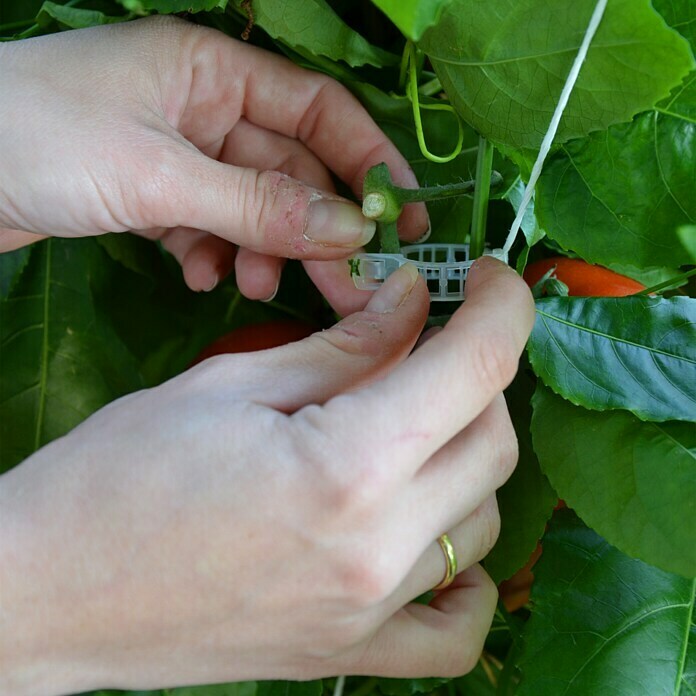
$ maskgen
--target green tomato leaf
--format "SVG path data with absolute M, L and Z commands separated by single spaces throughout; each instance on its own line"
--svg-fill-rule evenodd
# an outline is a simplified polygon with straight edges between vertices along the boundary
M 677 235 L 682 244 L 687 251 L 691 263 L 696 265 L 696 225 L 684 225 L 677 229 Z
M 693 542 L 696 531 L 696 429 L 690 424 L 679 422 L 655 423 L 641 421 L 626 411 L 601 412 L 591 411 L 575 406 L 538 384 L 533 400 L 532 437 L 541 468 L 560 497 L 590 525 L 623 552 L 669 571 L 689 577 L 696 576 L 696 546 Z
M 91 285 L 91 276 L 100 272 L 105 256 L 93 240 L 69 240 L 49 239 L 32 246 L 29 260 L 6 298 L 0 304 L 0 364 L 2 371 L 0 392 L 0 473 L 21 461 L 41 446 L 66 433 L 99 408 L 121 395 L 140 388 L 142 381 L 134 358 L 119 340 L 108 322 L 95 308 Z
M 626 556 L 588 528 L 572 512 L 564 511 L 556 516 L 543 542 L 544 552 L 536 566 L 532 597 L 534 609 L 524 631 L 524 648 L 521 661 L 522 681 L 516 696 L 584 696 L 599 694 L 618 696 L 690 694 L 696 686 L 691 671 L 695 639 L 689 639 L 694 603 L 695 582 L 660 570 Z
M 553 297 L 536 300 L 537 318 L 528 346 L 529 357 L 535 371 L 554 391 L 575 404 L 593 410 L 626 409 L 643 420 L 662 421 L 673 420 L 696 421 L 696 395 L 689 385 L 689 375 L 693 376 L 696 365 L 696 300 L 684 297 L 665 298 L 637 296 L 622 298 Z
M 536 212 L 548 236 L 567 248 L 572 248 L 590 262 L 603 264 L 622 263 L 640 267 L 679 266 L 689 261 L 676 233 L 678 226 L 696 222 L 696 198 L 693 194 L 693 185 L 696 180 L 696 130 L 693 119 L 679 114 L 676 100 L 672 105 L 642 114 L 631 123 L 613 126 L 606 132 L 566 144 L 548 160 L 537 186 Z M 679 92 L 689 101 L 696 102 L 696 72 Z
M 485 560 L 485 568 L 497 584 L 511 576 L 526 563 L 544 532 L 545 526 L 557 501 L 558 497 L 541 470 L 532 446 L 530 430 L 532 411 L 530 402 L 534 389 L 533 382 L 524 370 L 520 370 L 515 380 L 505 392 L 508 407 L 518 439 L 519 451 L 519 461 L 511 477 L 497 492 L 497 497 L 501 520 L 501 532 L 496 544 Z
M 419 45 L 428 55 L 452 103 L 462 116 L 487 138 L 516 148 L 538 148 L 578 50 L 595 5 L 595 0 L 583 0 L 570 4 L 549 3 L 545 0 L 455 0 L 445 11 L 439 25 L 427 31 Z M 695 65 L 688 43 L 676 32 L 668 28 L 647 0 L 612 0 L 609 4 L 567 106 L 556 137 L 556 142 L 564 142 L 630 119 L 667 96 Z
M 533 246 L 537 243 L 544 237 L 546 233 L 540 226 L 534 212 L 534 199 L 533 196 L 530 202 L 526 209 L 521 222 L 521 227 L 529 246 Z M 502 198 L 508 200 L 517 214 L 521 205 L 524 194 L 525 184 L 519 176 Z
M 183 687 L 166 690 L 163 695 L 170 696 L 255 696 L 257 689 L 257 682 L 234 682 L 236 683 L 219 684 L 215 685 Z
M 696 43 L 696 3 L 692 0 L 652 0 L 652 3 L 655 8 L 664 18 L 668 25 L 675 29 L 689 41 L 693 47 Z
M 212 10 L 216 8 L 224 9 L 229 0 L 119 0 L 124 7 L 129 10 L 138 14 L 147 14 L 154 12 L 165 14 L 179 13 L 184 12 L 193 13 Z
M 413 696 L 417 694 L 429 694 L 450 680 L 446 678 L 401 679 L 380 678 L 376 680 L 379 692 L 388 696 Z
M 23 247 L 11 252 L 0 253 L 0 300 L 6 298 L 22 270 L 28 262 L 30 255 L 31 247 Z
M 36 17 L 36 23 L 43 28 L 50 26 L 54 20 L 71 29 L 78 29 L 122 22 L 130 19 L 130 15 L 118 16 L 110 16 L 98 11 L 80 8 L 70 7 L 53 2 L 45 1 L 41 7 Z
M 438 22 L 443 10 L 453 0 L 372 0 L 375 5 L 380 8 L 409 40 L 418 41 L 426 30 Z
M 323 684 L 321 680 L 316 680 L 307 682 L 283 681 L 277 681 L 257 682 L 256 696 L 322 696 Z
M 284 0 L 252 0 L 254 23 L 264 29 L 269 35 L 295 49 L 306 51 L 338 61 L 342 60 L 353 67 L 369 64 L 378 67 L 398 65 L 400 57 L 372 45 L 344 22 L 324 0 L 297 0 L 291 3 Z M 240 2 L 236 0 L 235 5 L 245 14 Z

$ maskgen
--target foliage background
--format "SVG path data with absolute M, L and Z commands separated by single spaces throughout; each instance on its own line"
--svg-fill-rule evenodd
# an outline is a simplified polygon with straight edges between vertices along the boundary
M 506 394 L 520 442 L 520 464 L 498 495 L 503 523 L 500 540 L 485 564 L 496 582 L 509 577 L 523 565 L 541 537 L 543 545 L 530 604 L 510 615 L 501 604 L 477 669 L 462 679 L 391 680 L 350 677 L 345 690 L 353 696 L 377 693 L 399 696 L 420 693 L 490 695 L 696 694 L 696 629 L 693 622 L 696 539 L 695 317 L 693 289 L 681 275 L 696 263 L 696 73 L 692 49 L 696 41 L 696 1 L 690 0 L 611 0 L 574 92 L 524 226 L 526 240 L 513 249 L 518 264 L 560 252 L 607 266 L 652 286 L 673 277 L 681 280 L 652 297 L 608 298 L 547 297 L 537 300 L 538 319 L 519 375 Z M 590 0 L 550 3 L 540 0 L 334 0 L 252 0 L 255 21 L 250 41 L 341 80 L 355 94 L 410 161 L 424 186 L 473 176 L 480 134 L 496 144 L 495 165 L 505 182 L 489 206 L 487 237 L 498 246 L 508 229 L 529 169 L 594 4 Z M 188 292 L 175 262 L 157 246 L 126 234 L 81 240 L 52 240 L 0 257 L 0 472 L 7 470 L 114 398 L 179 374 L 205 344 L 234 327 L 278 317 L 299 316 L 326 327 L 335 317 L 296 264 L 289 264 L 276 301 L 264 304 L 243 299 L 231 278 L 209 295 Z M 247 24 L 247 12 L 238 0 L 74 0 L 64 3 L 0 0 L 0 34 L 8 40 L 135 18 L 154 11 L 173 12 L 239 37 Z M 429 57 L 418 82 L 424 103 L 447 96 L 466 123 L 464 150 L 453 162 L 438 166 L 422 157 L 398 69 L 406 36 Z M 231 684 L 147 692 L 147 696 L 316 696 L 333 691 L 334 679 L 301 684 L 285 682 Z M 429 204 L 435 241 L 465 241 L 472 209 L 471 197 Z M 425 111 L 423 128 L 432 151 L 449 151 L 455 122 L 446 112 Z M 572 508 L 551 515 L 559 496 Z

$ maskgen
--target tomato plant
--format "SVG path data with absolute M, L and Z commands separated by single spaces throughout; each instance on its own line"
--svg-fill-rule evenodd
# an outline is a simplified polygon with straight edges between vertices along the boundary
M 519 268 L 534 257 L 524 276 L 532 285 L 553 267 L 570 294 L 537 298 L 537 320 L 521 369 L 506 395 L 521 449 L 518 467 L 498 493 L 502 524 L 500 539 L 483 564 L 504 593 L 518 593 L 496 616 L 479 666 L 464 679 L 384 680 L 350 676 L 348 694 L 574 696 L 696 693 L 694 494 L 696 490 L 695 304 L 689 288 L 671 289 L 694 265 L 696 138 L 696 26 L 693 0 L 609 0 L 521 222 L 522 234 L 510 251 L 510 263 Z M 65 2 L 2 0 L 0 38 L 12 40 L 161 13 L 176 13 L 286 56 L 306 68 L 325 72 L 349 88 L 410 162 L 422 185 L 432 225 L 431 242 L 470 243 L 473 255 L 503 246 L 595 5 L 594 0 L 359 0 L 72 0 Z M 118 396 L 160 382 L 183 368 L 223 330 L 235 330 L 223 350 L 247 350 L 300 338 L 324 321 L 322 300 L 300 273 L 284 274 L 277 303 L 246 301 L 230 278 L 210 293 L 189 293 L 174 262 L 156 246 L 124 234 L 97 239 L 49 240 L 0 257 L 0 473 L 8 469 Z M 305 684 L 234 684 L 173 690 L 181 696 L 237 696 L 291 691 L 316 696 L 333 691 L 333 679 Z M 370 199 L 385 250 L 397 247 L 395 220 L 412 193 L 390 185 L 391 200 Z M 530 556 L 540 542 L 544 547 L 531 576 Z M 287 334 L 277 323 L 307 317 Z M 553 511 L 560 496 L 571 510 Z

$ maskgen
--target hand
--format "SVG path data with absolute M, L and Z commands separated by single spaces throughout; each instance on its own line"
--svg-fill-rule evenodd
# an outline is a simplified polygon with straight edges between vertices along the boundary
M 482 259 L 467 283 L 467 300 L 445 328 L 408 357 L 427 315 L 428 293 L 412 266 L 404 266 L 373 296 L 365 310 L 301 342 L 259 353 L 216 356 L 165 384 L 116 401 L 0 479 L 0 585 L 3 589 L 3 611 L 0 615 L 0 693 L 37 696 L 107 687 L 134 689 L 246 679 L 310 679 L 339 674 L 366 674 L 399 677 L 454 676 L 474 668 L 491 621 L 497 597 L 496 587 L 477 564 L 497 538 L 499 522 L 494 492 L 511 474 L 516 461 L 516 441 L 501 391 L 512 379 L 535 314 L 529 290 L 514 272 L 493 259 Z M 436 537 L 448 531 L 463 572 L 427 606 L 409 603 L 442 580 L 445 564 Z
M 185 280 L 193 290 L 211 289 L 235 264 L 239 290 L 252 299 L 267 299 L 276 292 L 284 258 L 315 259 L 307 264 L 309 274 L 340 313 L 364 306 L 364 294 L 352 287 L 346 261 L 327 263 L 331 259 L 344 259 L 372 237 L 376 225 L 362 216 L 360 208 L 335 194 L 329 169 L 359 194 L 368 167 L 385 160 L 402 186 L 418 185 L 407 163 L 349 91 L 326 76 L 300 68 L 281 57 L 228 38 L 217 31 L 172 18 L 156 17 L 123 24 L 70 32 L 0 46 L 3 69 L 0 73 L 0 147 L 3 163 L 0 173 L 0 229 L 0 251 L 16 247 L 45 234 L 70 237 L 130 230 L 161 240 L 182 264 Z M 425 208 L 421 203 L 404 214 L 402 237 L 413 241 L 429 228 Z

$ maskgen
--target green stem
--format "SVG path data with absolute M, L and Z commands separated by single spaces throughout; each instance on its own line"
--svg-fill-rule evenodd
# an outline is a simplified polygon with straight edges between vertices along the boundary
M 470 181 L 456 182 L 440 186 L 426 187 L 415 189 L 408 189 L 398 188 L 395 194 L 401 204 L 416 202 L 428 202 L 463 195 L 475 189 L 476 183 L 475 179 Z M 502 176 L 496 172 L 489 172 L 488 186 L 497 186 L 502 180 Z
M 476 172 L 476 185 L 474 195 L 470 248 L 470 258 L 478 258 L 483 254 L 485 247 L 486 226 L 492 171 L 492 165 L 494 149 L 491 142 L 480 136 Z
M 417 70 L 417 56 L 415 46 L 408 41 L 405 52 L 408 56 L 408 76 L 407 94 L 412 103 L 412 107 L 417 139 L 421 152 L 425 158 L 436 163 L 445 163 L 454 159 L 460 154 L 463 145 L 464 131 L 461 120 L 455 110 L 450 105 L 433 105 L 438 108 L 450 110 L 456 119 L 458 127 L 458 141 L 452 152 L 444 156 L 436 155 L 430 152 L 425 142 L 420 109 Z
M 29 20 L 23 20 L 12 22 L 7 23 L 0 25 L 0 33 L 4 33 L 9 31 L 13 31 L 20 28 L 25 27 L 32 26 L 35 20 L 31 19 Z
M 442 92 L 442 86 L 440 80 L 436 77 L 422 85 L 419 89 L 419 93 L 425 96 L 433 96 L 441 92 Z
M 398 235 L 396 222 L 379 222 L 377 226 L 378 235 L 380 243 L 380 249 L 381 253 L 390 254 L 401 254 L 401 247 Z
M 693 269 L 673 278 L 636 293 L 636 295 L 647 295 L 679 285 L 684 281 L 693 276 L 696 275 L 696 268 Z

